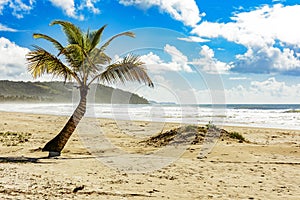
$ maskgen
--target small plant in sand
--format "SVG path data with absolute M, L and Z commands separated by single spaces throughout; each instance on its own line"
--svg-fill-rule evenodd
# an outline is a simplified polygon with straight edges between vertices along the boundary
M 212 121 L 209 121 L 209 123 L 205 125 L 208 130 L 218 130 L 217 126 L 215 124 L 214 125 Z
M 0 141 L 2 145 L 7 146 L 16 146 L 23 143 L 28 142 L 31 135 L 30 133 L 21 133 L 8 131 L 6 132 L 0 132 Z
M 230 132 L 228 136 L 230 137 L 228 138 L 236 139 L 240 141 L 238 142 L 245 142 L 246 140 L 245 139 L 240 133 L 236 132 Z

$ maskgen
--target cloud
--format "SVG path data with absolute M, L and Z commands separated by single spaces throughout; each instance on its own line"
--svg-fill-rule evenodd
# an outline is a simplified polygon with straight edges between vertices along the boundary
M 0 22 L 0 31 L 14 32 L 17 32 L 17 30 L 12 28 L 6 27 L 8 26 L 2 25 Z
M 214 51 L 211 49 L 206 45 L 204 45 L 201 50 L 199 54 L 200 54 L 200 58 L 195 59 L 190 63 L 198 67 L 208 73 L 213 74 L 224 74 L 228 73 L 231 68 L 233 68 L 233 65 L 222 62 L 218 60 L 214 57 Z
M 246 77 L 230 77 L 229 80 L 239 80 L 237 81 L 242 80 L 247 80 L 250 78 Z
M 300 96 L 300 84 L 288 85 L 284 82 L 277 81 L 275 77 L 272 77 L 264 81 L 252 81 L 249 87 L 247 88 L 241 85 L 239 85 L 230 89 L 225 90 L 227 102 L 232 103 L 298 103 Z
M 247 47 L 273 45 L 276 39 L 286 44 L 297 45 L 300 47 L 300 30 L 295 29 L 295 22 L 297 23 L 296 19 L 300 18 L 300 5 L 288 6 L 284 6 L 280 4 L 272 6 L 267 5 L 252 11 L 237 13 L 232 17 L 231 16 L 232 21 L 227 23 L 221 23 L 204 21 L 192 30 L 191 34 L 195 34 L 201 37 L 215 38 L 219 37 L 223 37 L 230 41 L 243 45 Z
M 13 79 L 22 75 L 26 73 L 26 63 L 25 56 L 29 51 L 29 49 L 25 48 L 19 46 L 7 39 L 1 36 L 0 41 L 0 78 L 3 79 Z
M 262 48 L 249 48 L 245 54 L 241 55 L 237 55 L 237 60 L 235 63 L 235 68 L 233 68 L 233 71 L 241 72 L 246 73 L 282 73 L 284 74 L 300 72 L 300 58 L 299 54 L 296 54 L 294 50 L 287 48 L 280 49 L 275 47 L 266 47 Z M 297 74 L 300 75 L 300 73 Z
M 199 9 L 195 1 L 193 0 L 184 0 L 186 1 L 178 0 L 171 0 L 173 1 L 167 0 L 119 0 L 119 3 L 126 6 L 136 6 L 143 9 L 147 9 L 151 7 L 155 6 L 159 7 L 161 11 L 170 14 L 173 19 L 183 22 L 186 26 L 195 27 L 197 24 L 201 19 L 201 15 L 199 11 Z
M 146 65 L 147 69 L 151 71 L 153 73 L 159 73 L 163 71 L 177 71 L 192 72 L 192 70 L 188 64 L 188 58 L 181 52 L 175 47 L 168 44 L 164 46 L 164 52 L 171 56 L 171 62 L 166 62 L 163 60 L 157 55 L 152 52 L 149 53 L 140 57 L 141 60 L 146 63 Z
M 95 3 L 99 2 L 101 0 L 85 0 L 87 1 L 83 1 L 79 8 L 79 10 L 84 10 L 82 9 L 86 8 L 94 14 L 99 14 L 100 12 L 100 10 L 99 9 L 95 7 Z
M 82 15 L 77 15 L 76 9 L 75 6 L 74 0 L 63 0 L 65 1 L 59 0 L 49 0 L 53 5 L 57 7 L 62 9 L 65 13 L 68 16 L 76 19 L 83 20 L 84 18 L 84 16 Z
M 245 46 L 248 50 L 243 54 L 237 55 L 232 70 L 236 72 L 247 73 L 278 73 L 300 75 L 300 57 L 299 53 L 300 45 L 300 29 L 295 28 L 296 19 L 300 18 L 300 5 L 288 6 L 278 5 L 271 6 L 267 5 L 252 11 L 238 13 L 231 17 L 232 21 L 227 23 L 221 23 L 204 21 L 192 30 L 191 33 L 199 37 L 212 39 L 213 38 L 223 37 L 229 41 Z
M 33 5 L 35 2 L 35 0 L 30 0 L 27 5 L 25 2 L 24 4 L 22 0 L 1 0 L 0 3 L 0 15 L 2 15 L 5 8 L 10 8 L 12 11 L 12 15 L 13 15 L 18 18 L 23 18 L 24 14 L 28 14 L 33 7 Z
M 59 0 L 49 0 L 53 5 L 63 10 L 67 16 L 68 16 L 75 19 L 82 20 L 85 18 L 83 14 L 80 14 L 80 10 L 81 11 L 87 8 L 88 10 L 94 14 L 99 14 L 100 12 L 99 8 L 98 8 L 94 5 L 101 0 L 89 0 L 81 1 L 81 4 L 78 6 L 75 5 L 75 1 L 73 0 L 63 0 L 65 1 Z
M 188 36 L 190 37 L 182 38 L 176 38 L 183 41 L 192 42 L 202 43 L 205 42 L 209 42 L 209 40 L 208 39 L 204 39 L 200 37 L 194 36 Z

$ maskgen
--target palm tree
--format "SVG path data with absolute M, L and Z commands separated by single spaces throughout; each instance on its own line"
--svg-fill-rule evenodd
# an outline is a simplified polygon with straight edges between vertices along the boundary
M 57 56 L 38 46 L 34 46 L 34 49 L 27 54 L 26 58 L 28 62 L 28 70 L 34 78 L 40 77 L 44 74 L 52 74 L 53 76 L 62 77 L 66 81 L 76 80 L 80 94 L 80 101 L 74 112 L 57 136 L 47 143 L 42 150 L 49 152 L 49 157 L 54 156 L 59 156 L 62 150 L 70 137 L 83 117 L 86 111 L 86 103 L 88 91 L 91 84 L 97 80 L 108 83 L 132 81 L 142 82 L 146 84 L 150 87 L 153 87 L 153 83 L 147 74 L 145 68 L 143 67 L 144 63 L 140 60 L 138 56 L 128 55 L 122 59 L 112 63 L 112 59 L 105 54 L 105 50 L 110 43 L 115 39 L 121 36 L 135 37 L 134 33 L 130 32 L 123 32 L 112 37 L 104 43 L 101 47 L 97 47 L 101 40 L 101 37 L 106 25 L 95 31 L 82 32 L 80 28 L 69 22 L 65 21 L 56 20 L 49 25 L 60 25 L 67 39 L 68 43 L 64 46 L 59 42 L 50 36 L 43 34 L 33 34 L 33 38 L 41 38 L 51 42 L 58 51 Z

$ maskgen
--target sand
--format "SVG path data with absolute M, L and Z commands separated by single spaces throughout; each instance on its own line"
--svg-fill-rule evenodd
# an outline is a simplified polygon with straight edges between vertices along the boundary
M 236 140 L 218 139 L 211 150 L 202 155 L 202 159 L 197 158 L 203 150 L 203 146 L 199 144 L 185 146 L 184 150 L 176 154 L 176 150 L 165 148 L 161 156 L 159 149 L 140 142 L 161 131 L 180 126 L 176 124 L 168 124 L 144 122 L 117 121 L 106 119 L 100 119 L 94 124 L 95 120 L 89 119 L 84 120 L 89 126 L 82 126 L 73 135 L 59 158 L 47 159 L 47 152 L 41 152 L 39 149 L 60 130 L 66 121 L 68 117 L 1 112 L 0 125 L 0 199 L 161 199 L 300 199 L 300 130 L 286 130 L 242 127 L 222 127 L 228 131 L 235 131 L 243 135 L 248 142 L 240 143 Z M 98 137 L 86 135 L 96 127 L 104 134 Z M 169 161 L 168 165 L 162 167 L 157 165 L 165 161 Z M 104 145 L 99 149 L 94 149 L 98 145 Z M 92 148 L 93 153 L 88 151 L 87 147 Z M 151 157 L 153 151 L 156 156 Z

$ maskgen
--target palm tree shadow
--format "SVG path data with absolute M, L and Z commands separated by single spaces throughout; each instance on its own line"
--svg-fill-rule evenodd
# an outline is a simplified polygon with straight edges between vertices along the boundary
M 28 163 L 45 164 L 51 164 L 56 163 L 55 160 L 68 160 L 90 159 L 94 159 L 98 157 L 90 157 L 86 156 L 82 157 L 51 157 L 47 156 L 35 158 L 33 157 L 28 157 L 20 156 L 18 157 L 0 157 L 0 163 Z
M 49 157 L 41 157 L 37 158 L 29 157 L 20 156 L 18 157 L 0 157 L 0 163 L 32 163 L 45 164 L 49 164 L 54 162 L 41 162 L 41 159 L 46 159 Z

